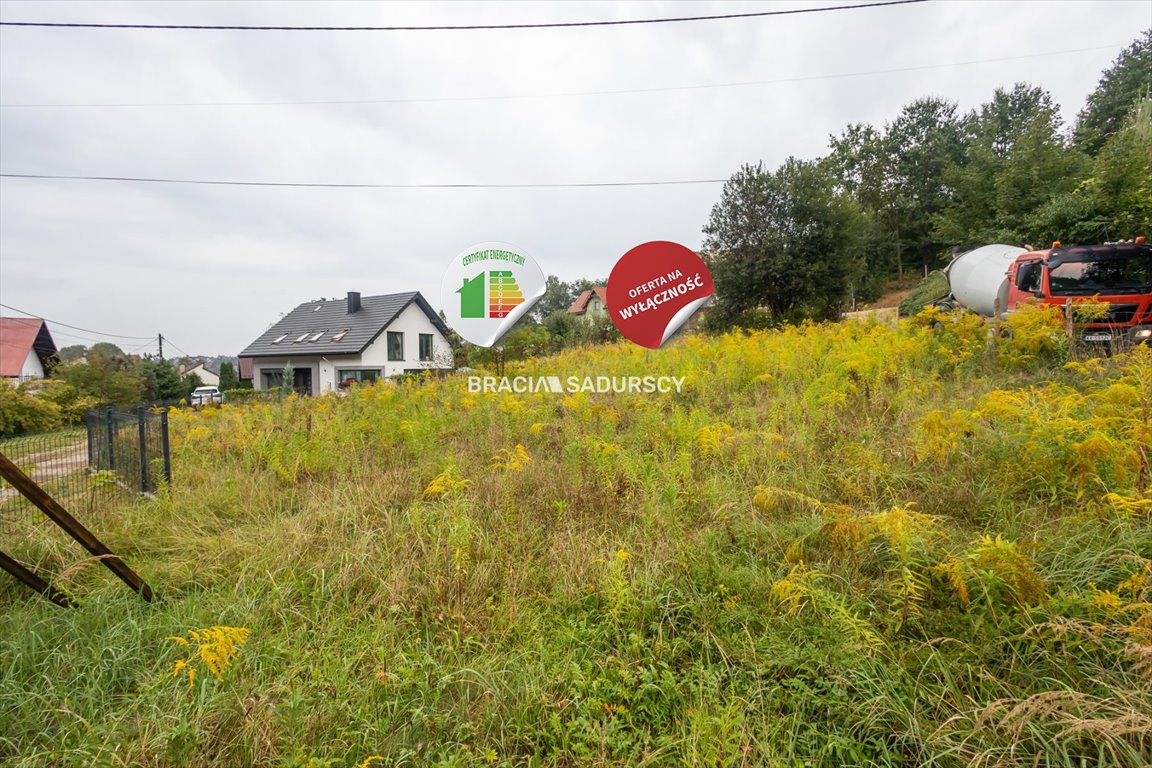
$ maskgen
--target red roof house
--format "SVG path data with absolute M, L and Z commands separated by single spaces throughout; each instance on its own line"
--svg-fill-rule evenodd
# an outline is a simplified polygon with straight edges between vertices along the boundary
M 17 383 L 25 380 L 45 377 L 55 361 L 57 348 L 47 328 L 45 321 L 39 318 L 22 318 L 0 317 L 0 377 Z
M 597 286 L 592 289 L 584 291 L 567 310 L 568 314 L 583 316 L 587 321 L 591 322 L 597 319 L 608 316 L 606 293 L 606 286 Z

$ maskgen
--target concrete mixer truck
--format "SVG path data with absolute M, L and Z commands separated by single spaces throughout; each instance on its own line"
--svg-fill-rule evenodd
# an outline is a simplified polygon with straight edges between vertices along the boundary
M 1037 251 L 1005 245 L 988 245 L 960 254 L 945 269 L 953 302 L 987 317 L 1000 313 L 1001 317 L 1027 303 L 1063 306 L 1071 302 L 1095 300 L 1107 304 L 1107 312 L 1100 317 L 1078 327 L 1083 341 L 1091 343 L 1149 343 L 1152 339 L 1152 247 L 1141 237 L 1135 240 L 1084 246 L 1064 246 L 1057 242 L 1050 249 Z

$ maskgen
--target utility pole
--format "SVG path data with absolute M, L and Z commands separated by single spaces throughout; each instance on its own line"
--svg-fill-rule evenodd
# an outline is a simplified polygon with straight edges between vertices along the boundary
M 160 361 L 164 361 L 163 348 L 163 339 L 162 334 L 158 334 L 158 338 L 159 356 Z

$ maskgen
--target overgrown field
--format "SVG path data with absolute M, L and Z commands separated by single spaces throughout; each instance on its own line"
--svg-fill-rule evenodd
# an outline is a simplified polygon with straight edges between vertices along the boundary
M 1061 330 L 1039 311 L 1015 315 L 1013 333 L 993 342 L 978 319 L 929 312 L 901 326 L 823 325 L 716 338 L 688 337 L 655 352 L 624 344 L 561 354 L 507 372 L 562 376 L 685 375 L 682 394 L 474 394 L 463 379 L 362 387 L 347 395 L 174 413 L 174 485 L 158 498 L 85 520 L 150 581 L 162 600 L 149 606 L 48 527 L 14 554 L 51 572 L 83 605 L 59 609 L 6 578 L 0 582 L 0 763 L 11 766 L 749 765 L 1095 765 L 1140 766 L 1152 761 L 1152 574 L 1152 349 L 1096 360 L 1066 351 Z

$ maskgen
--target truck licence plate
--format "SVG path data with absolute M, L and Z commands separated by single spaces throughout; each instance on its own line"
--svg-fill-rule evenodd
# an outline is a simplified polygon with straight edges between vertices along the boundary
M 1084 342 L 1108 342 L 1112 341 L 1112 335 L 1108 333 L 1086 333 L 1083 337 Z

